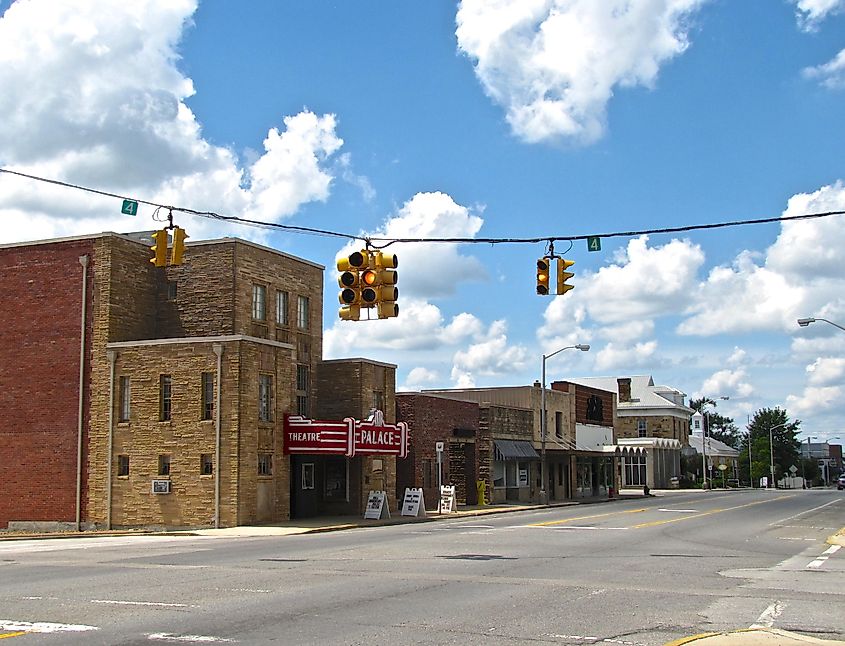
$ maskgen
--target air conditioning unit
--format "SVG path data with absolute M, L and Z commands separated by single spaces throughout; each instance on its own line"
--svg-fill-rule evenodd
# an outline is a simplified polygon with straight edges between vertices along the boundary
M 152 480 L 151 494 L 171 494 L 171 484 L 170 480 L 160 479 Z

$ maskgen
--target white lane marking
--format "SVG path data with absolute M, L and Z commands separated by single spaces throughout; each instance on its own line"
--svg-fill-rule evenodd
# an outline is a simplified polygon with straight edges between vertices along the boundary
M 698 510 L 692 509 L 676 509 L 660 508 L 656 511 L 662 512 L 666 512 L 687 513 L 697 513 Z
M 828 557 L 822 556 L 816 559 L 810 563 L 805 567 L 809 568 L 816 569 L 820 567 L 826 561 Z
M 458 527 L 463 528 L 485 529 L 492 529 L 495 527 L 491 525 L 458 525 Z
M 148 640 L 157 641 L 187 642 L 190 643 L 232 643 L 234 640 L 219 637 L 198 635 L 177 635 L 170 633 L 154 633 L 147 636 Z
M 626 527 L 606 527 L 584 526 L 576 526 L 567 525 L 563 526 L 546 527 L 547 529 L 560 530 L 627 530 L 631 528 Z
M 841 547 L 837 545 L 829 547 L 818 557 L 806 566 L 806 568 L 818 569 L 822 565 L 828 560 L 829 556 L 837 552 Z
M 776 537 L 780 540 L 802 541 L 805 542 L 817 542 L 818 539 L 809 538 L 791 537 Z
M 837 499 L 836 499 L 829 502 L 814 508 L 809 509 L 798 513 L 794 515 L 774 522 L 769 524 L 769 526 L 775 526 L 808 513 L 819 510 L 827 506 L 841 502 Z
M 95 626 L 67 624 L 48 622 L 35 622 L 19 621 L 0 619 L 0 630 L 15 632 L 20 631 L 31 633 L 81 632 L 98 630 L 99 628 Z
M 783 613 L 784 606 L 781 602 L 775 601 L 760 615 L 755 623 L 751 627 L 752 629 L 757 628 L 772 628 L 774 621 Z
M 161 607 L 192 607 L 187 604 L 175 603 L 149 602 L 139 601 L 111 600 L 99 600 L 95 599 L 90 601 L 92 603 L 118 605 L 140 606 Z
M 823 554 L 827 555 L 831 555 L 838 551 L 841 547 L 840 545 L 833 545 L 823 552 Z

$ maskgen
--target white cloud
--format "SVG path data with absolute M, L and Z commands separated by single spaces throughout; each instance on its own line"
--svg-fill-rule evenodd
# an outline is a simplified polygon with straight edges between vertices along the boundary
M 620 373 L 629 373 L 634 372 L 638 369 L 654 369 L 657 363 L 656 354 L 658 347 L 657 342 L 652 340 L 633 344 L 627 344 L 620 346 L 612 342 L 608 344 L 596 353 L 595 369 L 599 371 L 614 371 Z
M 726 364 L 736 366 L 745 363 L 747 356 L 746 351 L 738 347 L 735 347 L 733 352 L 727 359 Z
M 841 358 L 821 357 L 805 368 L 808 374 L 808 383 L 813 386 L 821 386 L 842 385 L 845 380 L 845 359 Z
M 476 74 L 488 95 L 506 110 L 507 119 L 516 135 L 529 142 L 565 138 L 590 143 L 603 135 L 608 103 L 616 87 L 654 86 L 661 66 L 688 49 L 688 21 L 705 0 L 496 0 L 461 0 L 457 14 L 457 36 L 459 49 L 473 60 Z
M 486 339 L 470 345 L 467 349 L 456 352 L 453 362 L 452 377 L 456 387 L 471 387 L 479 376 L 499 376 L 517 373 L 526 367 L 529 359 L 528 349 L 521 345 L 512 346 L 508 344 L 506 323 L 501 320 L 492 322 Z
M 787 398 L 787 409 L 792 413 L 797 415 L 808 414 L 819 414 L 840 407 L 842 398 L 845 391 L 842 387 L 834 386 L 826 386 L 824 387 L 807 387 L 800 396 L 789 395 Z
M 401 388 L 397 388 L 397 390 L 416 390 L 426 386 L 436 384 L 440 376 L 434 371 L 427 368 L 418 366 L 410 370 L 407 375 L 405 382 L 405 386 Z
M 92 0 L 15 1 L 0 20 L 0 166 L 156 202 L 181 205 L 271 222 L 293 214 L 304 202 L 326 199 L 333 176 L 323 166 L 342 144 L 333 115 L 317 115 L 307 110 L 284 119 L 285 130 L 270 128 L 264 143 L 264 153 L 248 167 L 241 168 L 233 151 L 208 143 L 186 101 L 195 92 L 192 81 L 179 71 L 177 46 L 197 7 L 196 0 L 177 0 L 165 3 L 147 0 L 129 3 L 105 3 Z M 141 215 L 134 220 L 120 215 L 116 200 L 1 174 L 0 179 L 0 215 L 4 222 L 3 242 L 113 230 L 147 229 L 151 207 L 141 206 Z M 218 228 L 212 222 L 191 220 L 190 228 L 194 239 Z M 258 238 L 265 234 L 252 228 L 244 236 Z
M 841 273 L 842 251 L 845 246 L 845 220 L 841 215 L 815 219 L 782 222 L 780 236 L 762 255 L 746 251 L 740 253 L 730 267 L 714 267 L 705 282 L 694 289 L 701 299 L 688 310 L 690 315 L 678 328 L 679 334 L 712 335 L 721 333 L 766 330 L 796 332 L 796 318 L 813 315 L 831 308 L 845 312 L 845 301 L 832 296 L 845 291 L 845 276 Z M 784 216 L 845 210 L 845 189 L 840 181 L 809 194 L 797 194 L 789 200 Z
M 807 31 L 812 31 L 816 29 L 821 21 L 825 19 L 828 15 L 845 10 L 845 0 L 793 0 L 797 9 L 797 18 L 802 28 Z
M 818 79 L 821 84 L 831 90 L 845 88 L 845 49 L 843 49 L 830 61 L 824 64 L 818 66 L 805 68 L 803 71 L 804 77 L 812 79 Z
M 714 373 L 704 381 L 701 387 L 701 391 L 703 395 L 712 398 L 724 396 L 729 396 L 733 398 L 748 398 L 754 394 L 754 388 L 749 381 L 750 377 L 745 368 L 741 367 L 736 368 L 720 370 Z

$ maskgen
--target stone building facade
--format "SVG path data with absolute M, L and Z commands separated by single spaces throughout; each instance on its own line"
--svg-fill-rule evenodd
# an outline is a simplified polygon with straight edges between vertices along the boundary
M 0 345 L 0 458 L 5 481 L 23 496 L 0 502 L 0 529 L 11 521 L 72 523 L 80 526 L 224 526 L 289 519 L 293 490 L 292 457 L 284 454 L 284 428 L 287 415 L 312 416 L 323 409 L 350 416 L 363 415 L 362 385 L 347 383 L 352 395 L 338 388 L 318 397 L 322 361 L 323 266 L 272 249 L 230 238 L 189 244 L 183 265 L 157 268 L 150 263 L 150 236 L 105 234 L 0 247 L 0 285 L 15 304 L 0 315 L 9 342 Z M 392 411 L 394 367 L 357 360 L 360 370 L 382 374 L 385 410 Z M 360 456 L 351 477 L 365 483 L 371 465 Z M 349 509 L 361 510 L 359 496 L 347 501 Z

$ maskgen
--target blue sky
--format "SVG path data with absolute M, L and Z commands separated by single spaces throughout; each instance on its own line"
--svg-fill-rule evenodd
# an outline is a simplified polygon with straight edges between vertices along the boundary
M 386 237 L 564 237 L 844 210 L 845 0 L 515 0 L 411 3 L 261 2 L 0 0 L 0 166 L 146 199 L 270 222 Z M 193 240 L 234 234 L 325 265 L 325 357 L 365 356 L 397 364 L 400 388 L 526 384 L 539 378 L 541 356 L 565 345 L 591 343 L 590 353 L 564 352 L 548 362 L 549 378 L 645 374 L 694 396 L 731 397 L 718 408 L 741 425 L 759 407 L 782 406 L 812 436 L 845 439 L 840 407 L 845 386 L 845 333 L 821 322 L 802 330 L 794 319 L 816 315 L 845 325 L 844 217 L 604 240 L 601 253 L 587 253 L 585 242 L 556 242 L 556 251 L 575 261 L 574 290 L 559 298 L 534 295 L 534 264 L 544 244 L 392 244 L 400 259 L 400 317 L 392 321 L 338 322 L 335 257 L 361 243 L 176 216 Z M 153 229 L 152 208 L 129 220 L 112 201 L 1 174 L 0 243 L 100 232 Z

